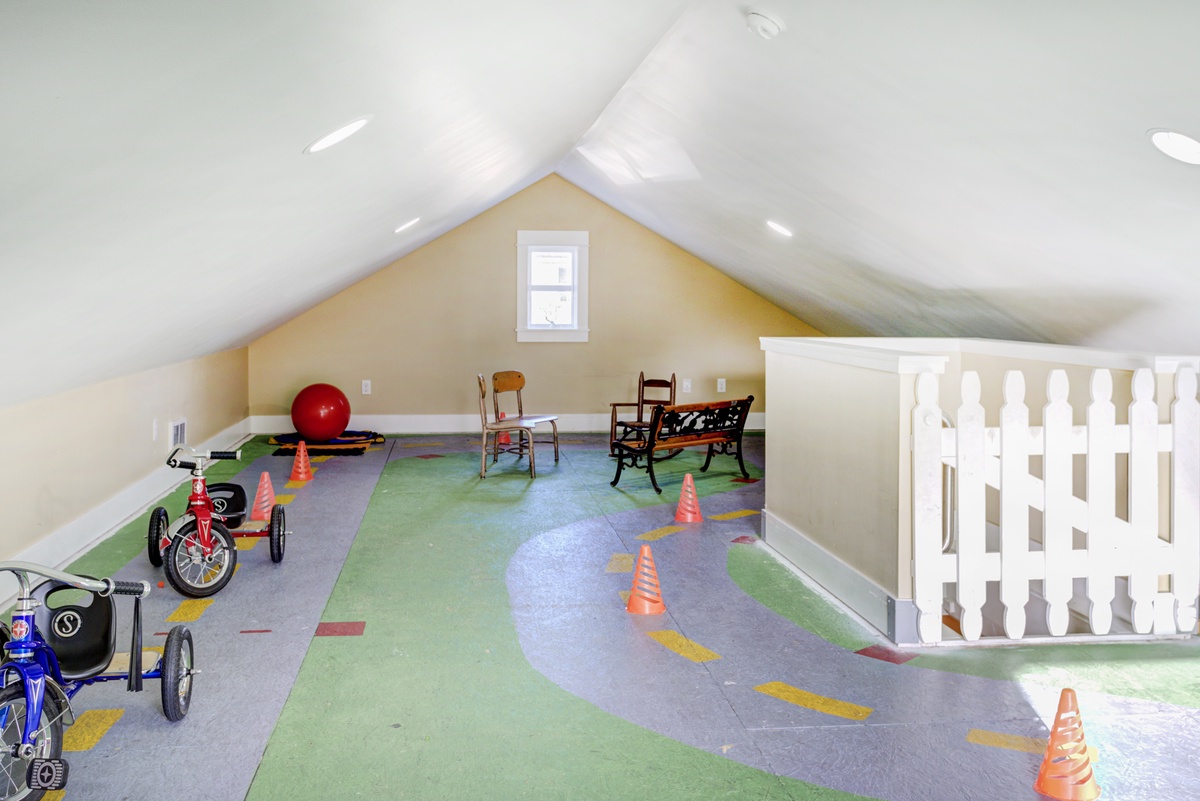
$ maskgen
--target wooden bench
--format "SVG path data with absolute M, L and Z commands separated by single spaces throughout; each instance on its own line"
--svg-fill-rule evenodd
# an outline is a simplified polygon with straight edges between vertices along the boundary
M 654 464 L 676 456 L 684 447 L 707 446 L 707 456 L 701 471 L 706 471 L 714 454 L 735 455 L 743 477 L 749 478 L 742 456 L 742 437 L 753 396 L 741 399 L 679 405 L 656 405 L 652 412 L 648 427 L 634 439 L 612 441 L 611 447 L 618 460 L 616 474 L 610 486 L 616 486 L 625 467 L 646 469 L 656 493 L 662 492 L 655 478 Z

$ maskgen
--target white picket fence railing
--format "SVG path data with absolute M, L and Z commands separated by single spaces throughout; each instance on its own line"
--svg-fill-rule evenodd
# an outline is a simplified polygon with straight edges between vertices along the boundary
M 1121 586 L 1134 634 L 1195 632 L 1200 588 L 1200 412 L 1196 373 L 1187 365 L 1177 370 L 1169 423 L 1158 423 L 1154 373 L 1142 368 L 1133 374 L 1127 424 L 1117 425 L 1111 373 L 1103 368 L 1092 372 L 1085 426 L 1074 426 L 1065 370 L 1049 374 L 1041 427 L 1030 427 L 1022 372 L 1006 373 L 998 427 L 985 427 L 978 374 L 964 372 L 954 428 L 944 428 L 936 374 L 919 374 L 912 423 L 913 576 L 920 640 L 927 643 L 942 641 L 945 585 L 952 585 L 963 639 L 980 640 L 988 582 L 998 582 L 1004 637 L 1018 641 L 1027 636 L 1026 606 L 1031 598 L 1031 582 L 1041 581 L 1046 613 L 1045 628 L 1054 638 L 1068 634 L 1076 578 L 1084 580 L 1090 635 L 1103 636 L 1113 631 L 1113 605 Z M 987 486 L 998 490 L 999 541 L 988 547 Z M 1086 501 L 1074 495 L 1073 464 L 1078 453 L 1086 456 Z M 1169 481 L 1169 525 L 1160 527 L 1160 486 Z M 944 472 L 953 469 L 954 509 L 945 509 Z M 1117 454 L 1128 454 L 1128 479 L 1118 487 Z M 947 514 L 953 515 L 954 539 L 945 544 L 942 528 Z M 1042 531 L 1030 531 L 1030 508 L 1042 511 Z M 1117 492 L 1127 491 L 1127 515 L 1118 515 Z M 1030 473 L 1030 457 L 1042 457 L 1042 478 Z M 1170 453 L 1169 467 L 1160 471 L 1159 453 Z M 1159 591 L 1160 576 L 1169 576 L 1169 591 Z M 1075 531 L 1082 532 L 1083 548 L 1077 548 Z

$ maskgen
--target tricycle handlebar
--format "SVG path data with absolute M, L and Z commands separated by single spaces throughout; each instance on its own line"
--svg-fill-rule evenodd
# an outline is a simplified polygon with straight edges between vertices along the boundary
M 166 463 L 169 467 L 196 470 L 201 460 L 240 460 L 241 456 L 240 450 L 226 451 L 197 451 L 183 443 L 176 447 L 167 458 Z M 189 461 L 178 458 L 181 452 L 194 458 L 197 461 Z
M 105 596 L 115 593 L 144 597 L 149 594 L 150 586 L 148 582 L 135 582 L 117 581 L 110 578 L 96 579 L 79 576 L 30 562 L 20 561 L 2 561 L 0 565 L 0 571 L 8 571 L 17 574 L 23 585 L 29 583 L 26 574 L 30 573 L 59 581 L 75 588 L 92 592 Z

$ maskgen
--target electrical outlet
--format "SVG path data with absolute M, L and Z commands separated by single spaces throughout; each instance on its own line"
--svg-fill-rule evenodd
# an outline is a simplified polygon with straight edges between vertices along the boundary
M 370 395 L 372 390 L 371 381 L 369 380 L 362 380 L 361 393 L 363 395 Z
M 722 393 L 726 392 L 726 379 L 720 377 L 717 381 L 717 392 Z
M 690 378 L 686 378 L 681 380 L 681 393 L 692 393 L 692 383 Z

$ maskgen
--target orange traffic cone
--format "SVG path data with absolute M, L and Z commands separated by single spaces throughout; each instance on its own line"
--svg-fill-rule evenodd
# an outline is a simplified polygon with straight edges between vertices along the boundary
M 693 477 L 690 473 L 685 475 L 681 491 L 680 499 L 675 517 L 676 522 L 691 523 L 703 521 L 696 494 Z
M 304 441 L 300 441 L 294 461 L 293 468 L 289 480 L 294 481 L 311 481 L 313 477 L 306 445 Z
M 657 615 L 665 612 L 665 605 L 662 600 L 660 588 L 651 550 L 649 545 L 642 545 L 634 569 L 634 579 L 627 605 L 627 612 L 634 614 L 649 615 Z
M 275 504 L 275 497 L 269 474 L 264 471 L 261 475 L 252 512 L 250 519 L 254 521 L 266 521 L 270 520 L 272 508 Z
M 1072 689 L 1067 688 L 1062 691 L 1046 754 L 1034 786 L 1037 792 L 1064 801 L 1093 801 L 1100 796 L 1101 790 L 1094 777 L 1075 694 Z
M 497 434 L 497 443 L 503 445 L 511 445 L 511 439 L 510 434 L 506 431 L 502 431 Z M 498 420 L 502 420 L 506 418 L 506 414 L 503 412 L 498 412 Z

